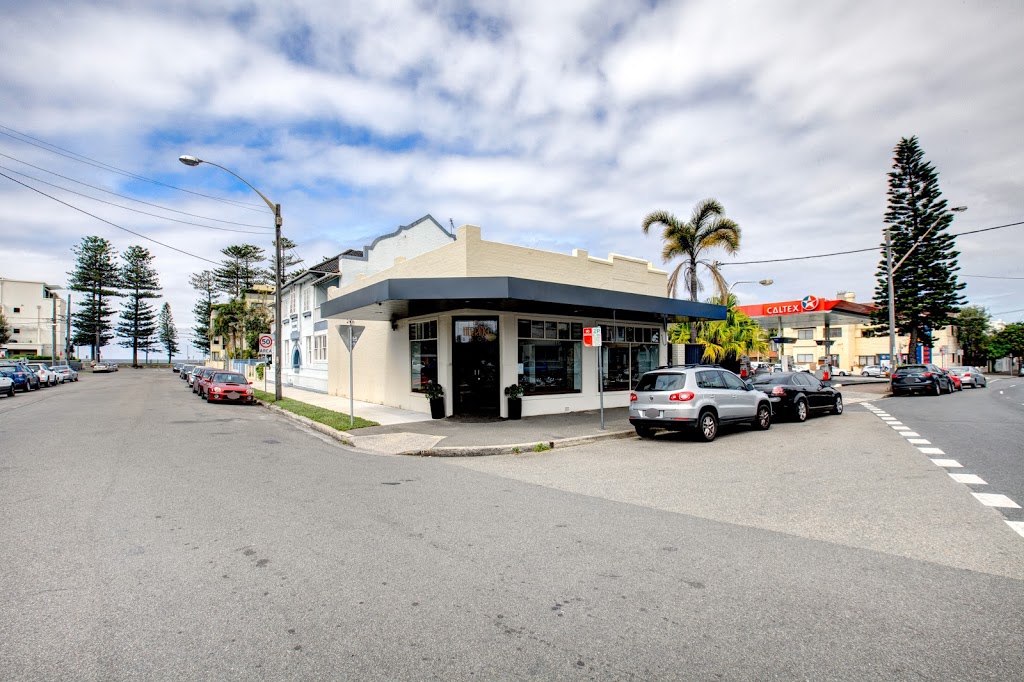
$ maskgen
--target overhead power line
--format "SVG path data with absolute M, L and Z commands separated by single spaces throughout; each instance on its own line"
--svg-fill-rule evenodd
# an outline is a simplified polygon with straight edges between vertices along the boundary
M 72 160 L 81 163 L 145 182 L 216 201 L 230 204 L 258 212 L 265 211 L 264 207 L 250 203 L 237 201 L 205 194 L 182 188 L 136 174 L 96 160 L 39 139 L 6 126 L 0 124 L 0 134 L 16 140 Z
M 811 259 L 821 258 L 873 251 L 880 251 L 882 246 L 813 255 L 772 259 L 738 262 L 718 262 L 719 267 L 727 266 L 758 264 L 782 262 Z M 1024 221 L 1012 223 L 956 233 L 949 235 L 955 237 L 984 232 L 1011 227 L 1024 225 Z
M 145 205 L 171 212 L 192 217 L 226 224 L 270 230 L 275 229 L 268 226 L 250 224 L 224 220 L 190 213 L 142 200 L 122 194 L 72 178 L 0 152 L 0 157 L 7 158 L 30 167 L 83 186 L 115 196 Z M 20 173 L 24 177 L 33 177 L 26 174 Z M 19 172 L 12 169 L 8 169 L 12 172 Z M 54 188 L 60 186 L 51 184 Z M 45 181 L 32 178 L 45 183 Z
M 54 184 L 33 176 L 14 170 L 0 164 L 0 169 L 5 170 L 20 176 L 69 193 L 88 199 L 136 213 L 172 222 L 200 227 L 214 230 L 248 234 L 265 234 L 265 233 L 206 225 L 164 216 L 132 208 L 101 199 Z
M 0 177 L 4 177 L 18 184 L 66 206 L 104 223 L 169 249 L 198 259 L 216 265 L 221 265 L 216 261 L 211 260 L 169 245 L 119 225 L 95 215 L 60 199 L 44 192 L 4 173 L 0 172 Z
M 959 274 L 958 277 L 984 278 L 989 279 L 1012 280 L 1024 280 L 1024 277 L 1010 276 L 991 276 L 981 275 L 963 274 Z

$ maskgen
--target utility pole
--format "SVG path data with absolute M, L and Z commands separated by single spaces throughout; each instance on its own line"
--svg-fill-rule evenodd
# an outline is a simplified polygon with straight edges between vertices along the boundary
M 66 331 L 66 338 L 65 349 L 66 359 L 70 367 L 71 355 L 72 357 L 71 346 L 71 334 L 70 330 L 71 322 L 71 295 L 69 292 L 68 297 L 65 317 Z
M 52 317 L 51 340 L 51 365 L 56 364 L 56 358 L 57 356 L 56 351 L 57 307 L 57 296 L 52 296 Z

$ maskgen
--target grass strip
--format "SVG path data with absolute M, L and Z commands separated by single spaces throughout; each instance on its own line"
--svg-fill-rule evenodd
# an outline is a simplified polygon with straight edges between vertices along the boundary
M 283 409 L 338 430 L 345 431 L 374 426 L 378 426 L 378 422 L 355 417 L 350 426 L 350 416 L 347 414 L 308 404 L 289 398 L 284 397 L 279 401 L 275 401 L 274 394 L 254 389 L 254 394 L 256 398 L 266 403 L 275 405 Z

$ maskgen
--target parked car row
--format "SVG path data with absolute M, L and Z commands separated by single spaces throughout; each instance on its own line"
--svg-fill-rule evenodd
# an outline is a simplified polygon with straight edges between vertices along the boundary
M 187 382 L 193 393 L 209 402 L 231 402 L 247 404 L 255 404 L 254 391 L 251 384 L 244 375 L 238 372 L 203 366 L 183 365 L 177 370 L 181 379 Z
M 898 367 L 892 374 L 890 385 L 893 396 L 898 396 L 922 393 L 938 396 L 944 393 L 950 394 L 956 391 L 962 391 L 964 387 L 987 387 L 987 379 L 978 367 L 962 366 L 944 369 L 932 364 L 912 364 Z
M 78 381 L 78 372 L 65 363 L 51 366 L 44 362 L 34 361 L 8 360 L 0 360 L 0 394 L 13 397 L 16 391 L 26 392 Z
M 755 374 L 752 380 L 745 381 L 732 372 L 716 365 L 683 365 L 662 367 L 644 374 L 630 396 L 629 420 L 641 438 L 650 438 L 659 429 L 674 431 L 692 430 L 701 441 L 709 442 L 717 438 L 721 424 L 748 424 L 758 430 L 767 430 L 778 417 L 789 416 L 802 423 L 813 412 L 843 413 L 843 397 L 838 390 L 808 373 L 799 371 Z

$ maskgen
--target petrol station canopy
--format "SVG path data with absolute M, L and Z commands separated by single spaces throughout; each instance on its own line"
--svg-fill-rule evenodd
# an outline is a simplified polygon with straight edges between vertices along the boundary
M 783 328 L 813 327 L 820 326 L 830 327 L 848 324 L 862 324 L 871 322 L 871 313 L 875 310 L 875 306 L 843 300 L 832 300 L 809 295 L 799 300 L 740 306 L 736 308 L 753 319 L 762 329 L 777 329 L 781 333 Z

